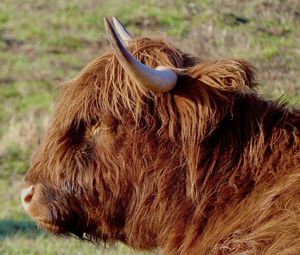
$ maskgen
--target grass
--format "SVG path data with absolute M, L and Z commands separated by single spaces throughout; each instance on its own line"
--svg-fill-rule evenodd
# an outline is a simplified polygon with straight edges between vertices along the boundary
M 32 153 L 39 143 L 46 128 L 57 92 L 56 86 L 62 81 L 72 77 L 91 60 L 100 54 L 107 45 L 107 41 L 104 31 L 103 16 L 116 15 L 134 35 L 147 35 L 159 37 L 168 37 L 174 45 L 201 58 L 245 58 L 252 62 L 258 70 L 257 74 L 260 84 L 259 91 L 268 97 L 277 98 L 283 95 L 291 105 L 299 105 L 300 93 L 300 30 L 300 4 L 298 0 L 274 1 L 261 0 L 245 1 L 215 1 L 199 0 L 195 1 L 173 0 L 163 0 L 139 1 L 135 0 L 89 1 L 72 0 L 68 1 L 33 1 L 1 0 L 0 5 L 0 198 L 0 254 L 10 255 L 21 254 L 143 254 L 138 252 L 134 252 L 121 245 L 104 249 L 75 239 L 59 239 L 38 230 L 22 210 L 19 200 L 20 187 Z

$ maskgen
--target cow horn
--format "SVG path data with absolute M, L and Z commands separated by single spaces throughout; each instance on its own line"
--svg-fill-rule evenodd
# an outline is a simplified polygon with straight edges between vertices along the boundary
M 159 66 L 155 69 L 148 67 L 137 60 L 131 55 L 123 45 L 121 41 L 117 35 L 110 21 L 105 17 L 104 19 L 105 27 L 109 40 L 115 51 L 117 57 L 120 63 L 127 73 L 139 84 L 149 90 L 156 92 L 166 92 L 171 90 L 175 87 L 177 80 L 177 74 L 169 68 L 161 66 Z
M 116 29 L 121 39 L 125 44 L 126 45 L 131 41 L 133 40 L 133 36 L 130 34 L 126 28 L 117 18 L 113 17 L 113 22 Z

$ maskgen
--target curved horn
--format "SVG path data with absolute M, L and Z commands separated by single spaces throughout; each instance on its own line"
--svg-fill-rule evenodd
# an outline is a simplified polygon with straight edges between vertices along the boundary
M 113 17 L 113 22 L 116 29 L 122 41 L 127 45 L 128 43 L 129 42 L 133 40 L 133 37 L 128 31 L 125 27 L 117 18 Z
M 118 37 L 112 25 L 108 19 L 104 17 L 105 28 L 109 38 L 109 40 L 115 51 L 117 57 L 120 63 L 125 70 L 131 77 L 134 80 L 140 85 L 146 88 L 155 92 L 166 92 L 171 90 L 175 87 L 177 80 L 177 74 L 170 69 L 166 67 L 160 66 L 155 69 L 148 67 L 137 60 L 131 55 L 123 45 L 121 41 Z

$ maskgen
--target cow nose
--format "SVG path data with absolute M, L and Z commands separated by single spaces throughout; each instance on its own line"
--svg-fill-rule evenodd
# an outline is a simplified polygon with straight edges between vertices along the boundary
M 25 210 L 27 210 L 30 203 L 32 199 L 34 192 L 34 186 L 32 185 L 28 187 L 23 189 L 21 192 L 21 201 L 23 206 Z

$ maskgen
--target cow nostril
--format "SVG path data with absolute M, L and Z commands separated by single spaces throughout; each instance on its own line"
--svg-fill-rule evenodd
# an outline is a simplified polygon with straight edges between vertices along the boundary
M 21 199 L 23 207 L 26 209 L 28 208 L 29 204 L 31 201 L 34 193 L 34 189 L 33 185 L 29 186 L 31 187 L 25 188 L 21 191 Z

